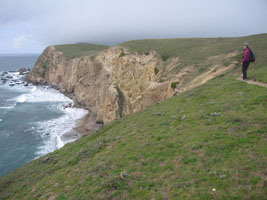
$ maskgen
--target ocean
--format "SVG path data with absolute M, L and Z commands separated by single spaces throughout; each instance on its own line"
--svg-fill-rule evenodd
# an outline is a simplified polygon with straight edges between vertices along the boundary
M 64 144 L 74 141 L 81 136 L 73 130 L 78 121 L 87 114 L 86 110 L 80 108 L 76 108 L 68 105 L 73 105 L 73 101 L 56 90 L 48 86 L 41 86 L 27 85 L 24 81 L 25 75 L 19 75 L 18 71 L 22 66 L 31 69 L 40 55 L 0 55 L 0 177 L 22 166 L 28 162 L 64 146 Z

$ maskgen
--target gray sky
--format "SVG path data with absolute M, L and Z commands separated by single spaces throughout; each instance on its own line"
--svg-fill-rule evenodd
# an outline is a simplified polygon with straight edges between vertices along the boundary
M 267 0 L 0 0 L 0 53 L 20 53 L 41 52 L 47 45 L 69 43 L 86 42 L 112 45 L 124 41 L 137 39 L 152 38 L 189 37 L 224 37 L 243 36 L 261 33 L 267 33 Z

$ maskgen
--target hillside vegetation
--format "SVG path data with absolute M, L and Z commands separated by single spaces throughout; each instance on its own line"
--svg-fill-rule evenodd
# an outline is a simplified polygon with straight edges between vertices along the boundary
M 63 53 L 63 54 L 68 60 L 76 57 L 89 56 L 93 56 L 97 54 L 99 52 L 104 50 L 108 48 L 109 46 L 102 45 L 98 45 L 85 43 L 78 43 L 76 44 L 69 44 L 59 45 L 55 45 L 55 49 L 58 51 L 64 52 Z
M 241 72 L 241 67 L 239 63 L 232 70 L 213 79 L 200 86 L 177 95 L 165 101 L 156 104 L 140 112 L 132 114 L 110 123 L 89 136 L 85 136 L 74 142 L 66 145 L 62 148 L 33 161 L 9 174 L 0 178 L 0 199 L 91 199 L 241 199 L 267 200 L 267 156 L 267 88 L 250 84 L 237 80 Z M 267 33 L 243 38 L 194 39 L 175 39 L 130 41 L 120 45 L 132 52 L 146 54 L 153 50 L 160 56 L 174 57 L 178 55 L 181 60 L 182 65 L 196 65 L 200 61 L 204 63 L 206 57 L 225 54 L 238 51 L 238 55 L 229 60 L 240 62 L 242 50 L 242 45 L 245 41 L 249 42 L 256 55 L 257 62 L 251 66 L 248 73 L 249 78 L 267 82 L 266 72 L 267 56 Z
M 267 104 L 267 93 L 266 88 L 247 84 L 238 80 L 234 77 L 219 77 L 199 87 L 153 106 L 146 110 L 127 116 L 121 120 L 112 122 L 92 135 L 84 137 L 73 143 L 65 145 L 62 149 L 58 150 L 28 164 L 24 167 L 0 179 L 0 197 L 7 199 L 47 199 L 53 197 L 57 199 L 177 199 L 266 199 L 267 195 L 266 191 L 267 139 L 267 118 L 266 114 Z

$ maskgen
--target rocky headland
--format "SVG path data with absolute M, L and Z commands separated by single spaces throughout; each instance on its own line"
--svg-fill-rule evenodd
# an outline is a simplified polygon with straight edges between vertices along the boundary
M 233 64 L 229 63 L 230 67 L 220 64 L 221 60 L 217 57 L 210 57 L 201 64 L 213 63 L 204 73 L 196 73 L 198 69 L 195 65 L 192 65 L 181 68 L 178 72 L 174 71 L 181 65 L 179 57 L 160 57 L 156 51 L 151 50 L 143 54 L 139 54 L 135 52 L 131 52 L 126 48 L 118 45 L 106 49 L 92 55 L 76 57 L 68 59 L 62 51 L 57 50 L 56 46 L 51 46 L 47 47 L 39 58 L 34 67 L 27 76 L 27 81 L 36 84 L 50 84 L 75 101 L 75 106 L 87 109 L 89 113 L 83 121 L 79 124 L 77 129 L 81 134 L 86 134 L 95 130 L 102 125 L 127 115 L 144 109 L 156 103 L 164 100 L 178 93 L 194 87 L 198 86 L 231 68 Z M 234 52 L 222 56 L 230 59 L 238 53 Z

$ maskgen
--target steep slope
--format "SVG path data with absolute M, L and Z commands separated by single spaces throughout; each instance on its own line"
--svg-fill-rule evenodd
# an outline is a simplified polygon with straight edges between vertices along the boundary
M 251 42 L 256 54 L 260 59 L 257 60 L 258 65 L 253 77 L 260 77 L 261 81 L 265 81 L 266 77 L 263 75 L 264 63 L 261 58 L 265 55 L 265 51 L 260 51 L 260 47 L 264 49 L 267 36 L 266 34 L 239 38 L 171 39 L 130 41 L 110 48 L 103 46 L 82 44 L 53 46 L 48 47 L 43 53 L 28 77 L 29 81 L 36 83 L 48 83 L 58 88 L 63 92 L 73 98 L 78 106 L 84 107 L 90 110 L 91 115 L 99 122 L 108 123 L 115 119 L 118 119 L 131 113 L 140 111 L 156 103 L 164 100 L 174 95 L 198 86 L 215 77 L 228 72 L 232 72 L 240 67 L 239 63 L 242 51 L 242 43 L 245 41 Z M 85 124 L 85 129 L 89 128 Z
M 77 105 L 85 107 L 97 116 L 97 120 L 106 123 L 119 118 L 133 112 L 138 111 L 151 105 L 158 101 L 166 99 L 172 95 L 172 90 L 168 93 L 170 82 L 158 83 L 156 73 L 154 72 L 155 68 L 160 69 L 166 69 L 178 64 L 178 59 L 174 58 L 164 63 L 152 53 L 149 55 L 139 55 L 123 53 L 125 55 L 121 56 L 122 52 L 121 48 L 116 46 L 103 51 L 94 56 L 85 56 L 68 60 L 64 56 L 61 51 L 56 51 L 56 47 L 50 45 L 40 57 L 38 61 L 28 77 L 31 82 L 38 83 L 48 83 L 58 88 L 63 92 L 70 95 L 75 100 Z
M 73 143 L 68 144 L 61 149 L 36 160 L 0 179 L 0 199 L 124 199 L 262 199 L 267 199 L 266 186 L 267 182 L 266 169 L 267 161 L 266 157 L 267 145 L 266 125 L 267 93 L 266 88 L 247 84 L 242 81 L 236 80 L 237 76 L 220 76 L 206 83 L 201 86 L 180 94 L 165 101 L 152 106 L 141 112 L 129 115 L 120 120 L 113 121 L 90 136 L 85 136 Z

